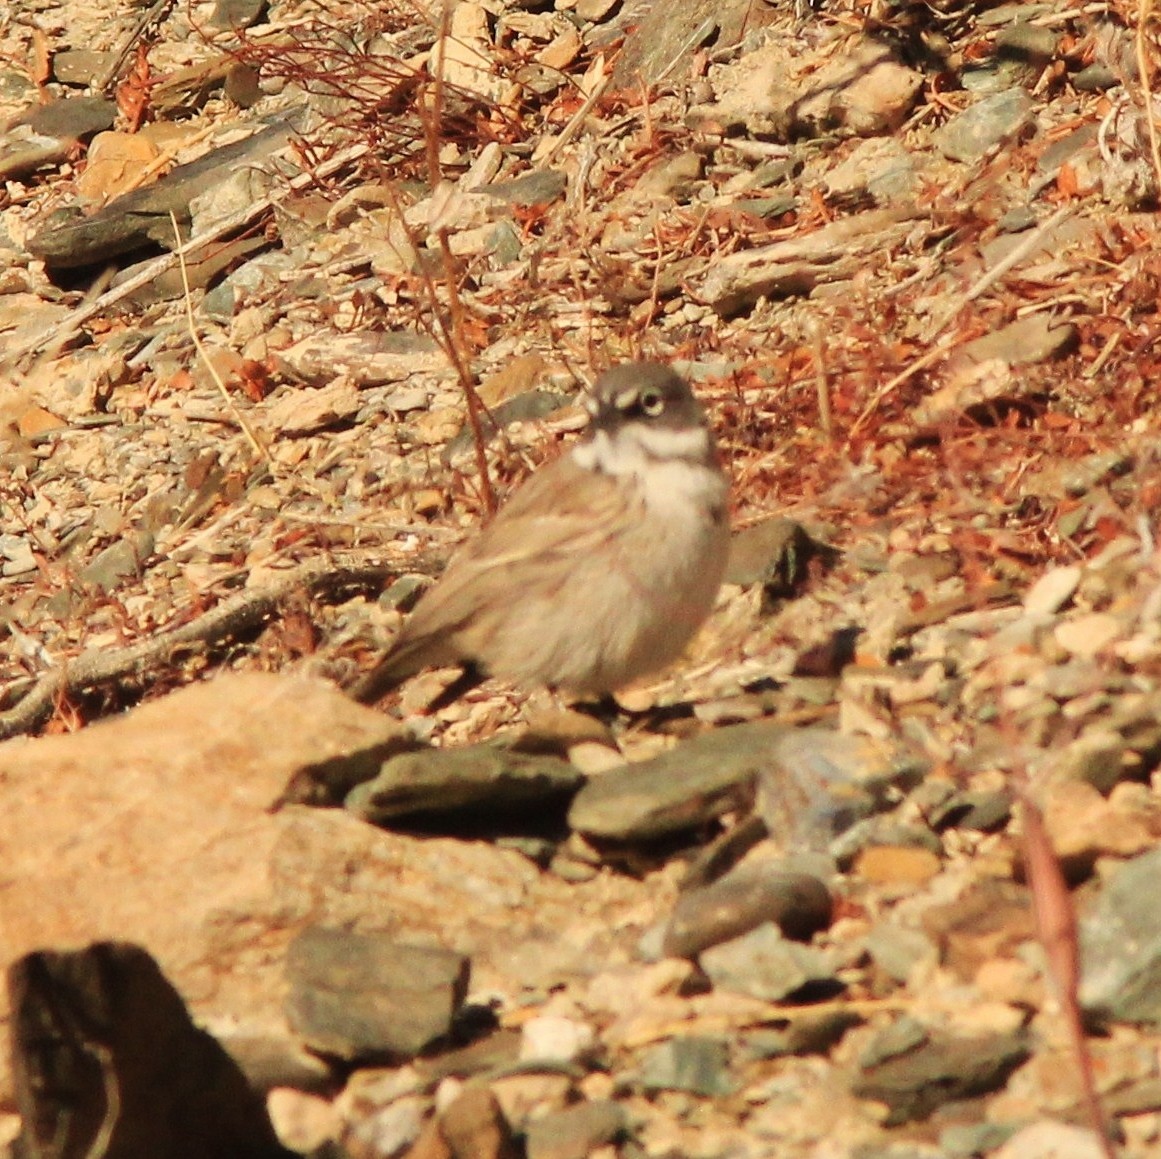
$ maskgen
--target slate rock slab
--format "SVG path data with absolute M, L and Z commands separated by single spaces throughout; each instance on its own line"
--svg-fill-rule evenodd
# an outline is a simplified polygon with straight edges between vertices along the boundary
M 718 729 L 700 736 L 653 759 L 613 769 L 588 783 L 573 800 L 568 822 L 575 829 L 592 838 L 622 841 L 652 840 L 692 829 L 736 807 L 749 793 L 756 775 L 776 762 L 778 746 L 793 729 L 765 720 Z
M 470 962 L 465 956 L 438 948 L 402 944 L 389 936 L 315 927 L 303 931 L 290 946 L 287 958 L 287 972 L 291 985 L 287 1014 L 291 1025 L 313 1049 L 348 1060 L 385 1058 L 408 1059 L 448 1033 L 466 995 L 470 977 Z
M 762 866 L 739 869 L 704 888 L 683 893 L 675 906 L 663 939 L 663 953 L 673 957 L 693 957 L 709 947 L 732 939 L 764 923 L 773 922 L 789 937 L 806 939 L 829 924 L 832 910 L 830 893 L 821 881 L 807 874 L 780 872 Z
M 108 260 L 151 244 L 173 249 L 175 241 L 171 212 L 181 224 L 190 222 L 190 200 L 216 187 L 241 168 L 257 165 L 285 145 L 294 128 L 289 120 L 271 124 L 243 140 L 219 147 L 201 158 L 178 167 L 152 185 L 124 194 L 93 214 L 65 223 L 46 227 L 28 241 L 29 251 L 55 269 L 73 269 Z
M 1080 1001 L 1086 1012 L 1099 1022 L 1118 1021 L 1161 1024 L 1161 910 L 1157 903 L 1157 890 L 1161 875 L 1161 847 L 1127 861 L 1105 886 L 1091 910 L 1083 916 L 1080 925 L 1081 976 Z
M 435 749 L 399 754 L 386 762 L 375 779 L 355 787 L 346 797 L 346 808 L 357 816 L 377 824 L 400 823 L 412 819 L 470 813 L 476 820 L 485 815 L 498 818 L 522 811 L 533 820 L 536 811 L 558 812 L 583 782 L 583 774 L 568 762 L 557 757 L 517 753 L 496 745 L 483 744 L 461 749 Z
M 1011 1072 L 1030 1056 L 1028 1037 L 1022 1032 L 964 1037 L 932 1033 L 912 1019 L 905 1018 L 884 1029 L 864 1054 L 861 1071 L 851 1084 L 852 1094 L 885 1104 L 888 1109 L 885 1121 L 888 1126 L 924 1119 L 943 1104 L 997 1090 L 1005 1084 Z

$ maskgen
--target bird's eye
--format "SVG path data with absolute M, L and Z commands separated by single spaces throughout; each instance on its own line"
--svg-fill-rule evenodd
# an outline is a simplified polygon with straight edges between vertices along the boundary
M 653 417 L 661 414 L 666 406 L 663 394 L 655 389 L 649 389 L 640 394 L 640 408 L 645 415 Z

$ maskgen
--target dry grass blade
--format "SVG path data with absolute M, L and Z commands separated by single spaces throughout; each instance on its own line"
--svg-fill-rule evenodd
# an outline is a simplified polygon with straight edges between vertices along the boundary
M 1090 1125 L 1107 1159 L 1115 1159 L 1116 1152 L 1106 1130 L 1106 1119 L 1096 1087 L 1092 1060 L 1084 1030 L 1078 995 L 1080 976 L 1078 937 L 1075 908 L 1039 809 L 1026 793 L 1020 793 L 1023 822 L 1023 849 L 1027 878 L 1032 895 L 1036 928 L 1068 1027 Z
M 170 217 L 176 241 L 175 253 L 178 260 L 182 279 L 184 302 L 188 332 L 198 354 L 229 409 L 255 452 L 273 470 L 273 463 L 266 447 L 238 408 L 207 353 L 196 328 L 185 256 L 185 249 L 176 217 L 171 210 Z
M 446 292 L 446 308 L 442 305 L 439 287 L 422 260 L 415 265 L 429 308 L 429 315 L 420 314 L 418 322 L 440 346 L 454 369 L 465 398 L 469 425 L 472 435 L 482 500 L 488 516 L 494 515 L 498 505 L 487 462 L 487 449 L 482 420 L 485 409 L 477 391 L 469 359 L 469 346 L 465 334 L 463 305 L 459 295 L 454 260 L 446 230 L 437 231 L 443 288 Z M 419 104 L 431 188 L 436 188 L 440 180 L 440 128 L 445 87 L 442 81 L 442 54 L 440 54 L 431 104 L 426 108 Z M 393 185 L 388 184 L 391 206 L 413 254 L 421 254 L 425 248 L 422 238 L 406 218 L 404 206 Z M 441 39 L 448 35 L 450 16 L 446 6 L 441 15 L 439 34 Z
M 67 339 L 95 318 L 104 316 L 114 307 L 173 267 L 180 259 L 175 251 L 151 260 L 140 271 L 107 292 L 97 296 L 56 323 L 6 352 L 6 360 L 14 364 L 41 351 L 53 352 L 61 347 Z M 366 155 L 370 148 L 364 143 L 357 143 L 341 151 L 312 169 L 297 174 L 277 190 L 219 221 L 205 232 L 189 239 L 179 248 L 187 255 L 214 243 L 257 220 L 274 205 L 284 200 L 293 193 L 305 189 Z
M 1145 119 L 1148 130 L 1152 162 L 1158 189 L 1161 190 L 1161 150 L 1153 108 L 1150 63 L 1146 40 L 1147 29 L 1154 16 L 1154 7 L 1153 0 L 1142 0 L 1139 11 L 1135 33 L 1135 48 L 1139 80 L 1142 89 Z

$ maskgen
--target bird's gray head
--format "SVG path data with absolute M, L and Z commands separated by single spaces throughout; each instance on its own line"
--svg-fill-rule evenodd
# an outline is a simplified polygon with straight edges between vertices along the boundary
M 629 423 L 638 423 L 657 428 L 680 429 L 705 426 L 705 416 L 685 380 L 669 367 L 658 363 L 637 362 L 623 364 L 606 371 L 599 376 L 585 402 L 591 417 L 592 430 L 614 431 Z
M 574 457 L 585 466 L 612 474 L 636 474 L 650 463 L 684 461 L 712 466 L 716 461 L 705 414 L 684 379 L 666 365 L 638 361 L 614 367 L 600 375 L 584 403 L 591 417 L 586 439 L 574 449 Z

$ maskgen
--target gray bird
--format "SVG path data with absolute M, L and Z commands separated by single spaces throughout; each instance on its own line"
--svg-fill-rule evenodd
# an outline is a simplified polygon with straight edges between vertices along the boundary
M 618 366 L 600 375 L 585 403 L 591 420 L 581 441 L 526 481 L 475 538 L 456 554 L 437 583 L 426 592 L 380 662 L 351 689 L 354 698 L 368 704 L 422 669 L 456 665 L 528 686 L 542 685 L 587 697 L 601 697 L 675 661 L 712 609 L 724 572 L 728 551 L 727 482 L 719 464 L 704 412 L 681 377 L 663 364 L 640 362 Z

